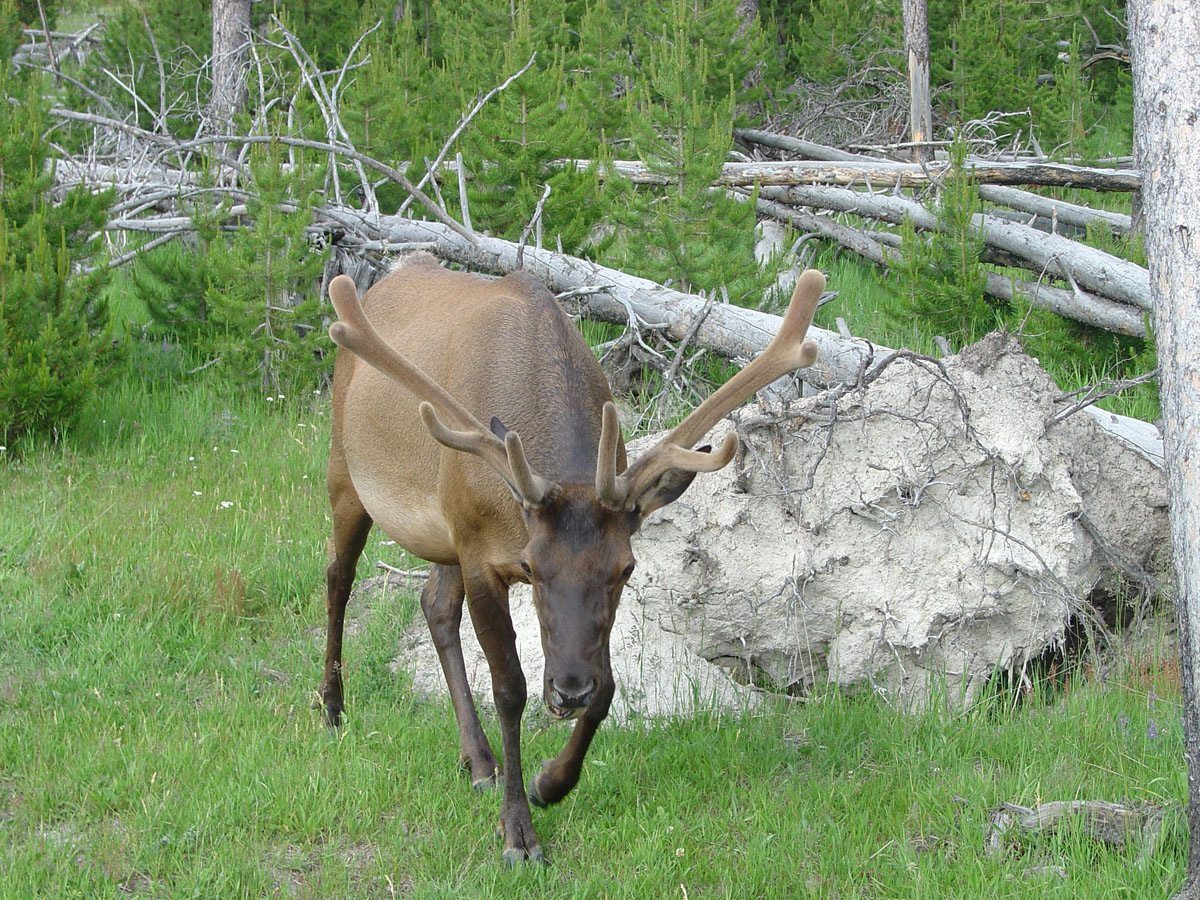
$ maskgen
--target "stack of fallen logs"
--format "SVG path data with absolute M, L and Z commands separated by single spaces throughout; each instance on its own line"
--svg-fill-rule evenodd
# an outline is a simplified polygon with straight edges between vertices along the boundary
M 1131 217 L 1050 198 L 1010 185 L 1073 187 L 1099 191 L 1136 191 L 1140 184 L 1139 172 L 1126 168 L 1085 167 L 1027 158 L 1005 162 L 968 159 L 967 168 L 987 209 L 973 217 L 986 245 L 984 261 L 1029 270 L 1033 277 L 1010 277 L 989 271 L 985 291 L 1010 303 L 1019 297 L 1064 316 L 1123 335 L 1147 337 L 1146 315 L 1151 309 L 1148 273 L 1143 267 L 1077 240 L 1092 222 L 1119 236 L 1131 231 Z M 758 152 L 765 148 L 799 158 L 726 163 L 716 185 L 736 195 L 749 196 L 755 186 L 759 213 L 834 241 L 881 266 L 899 253 L 900 235 L 880 225 L 900 225 L 907 216 L 919 231 L 939 229 L 939 218 L 925 205 L 900 194 L 899 188 L 938 188 L 952 168 L 946 159 L 925 164 L 904 163 L 848 152 L 768 132 L 738 130 L 739 141 Z M 613 162 L 610 169 L 637 183 L 661 183 L 664 177 L 639 162 Z M 847 216 L 866 223 L 865 228 L 847 224 Z
M 1135 191 L 1140 185 L 1139 172 L 1125 168 L 1093 168 L 1031 160 L 1000 163 L 989 161 L 968 162 L 968 169 L 987 208 L 973 217 L 985 243 L 985 261 L 1028 270 L 1035 276 L 1020 278 L 988 272 L 986 293 L 1011 303 L 1018 296 L 1070 318 L 1123 335 L 1146 337 L 1146 315 L 1151 309 L 1148 273 L 1143 267 L 1077 240 L 1092 223 L 1120 237 L 1131 230 L 1130 216 L 1074 204 L 1010 186 L 1015 184 L 1086 188 L 1098 191 Z M 739 131 L 738 138 L 751 148 L 767 148 L 805 157 L 800 161 L 744 163 L 723 173 L 730 190 L 745 191 L 745 176 L 756 174 L 760 213 L 835 241 L 872 262 L 883 264 L 898 253 L 899 235 L 879 225 L 899 225 L 907 216 L 918 230 L 937 230 L 939 218 L 922 204 L 899 194 L 898 187 L 937 186 L 946 176 L 950 164 L 945 160 L 923 165 L 892 162 L 829 148 L 765 132 Z M 870 224 L 857 228 L 845 222 L 848 215 Z

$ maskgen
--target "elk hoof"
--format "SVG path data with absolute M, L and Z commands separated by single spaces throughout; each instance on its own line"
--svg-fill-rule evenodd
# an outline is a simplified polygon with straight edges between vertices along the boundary
M 341 723 L 341 715 L 344 708 L 344 704 L 341 692 L 324 684 L 317 691 L 312 704 L 312 708 L 321 710 L 325 725 L 331 729 L 337 729 Z
M 530 803 L 534 806 L 543 809 L 547 808 L 550 804 L 542 798 L 538 787 L 538 783 L 541 777 L 540 771 L 531 781 L 528 791 L 528 798 Z
M 472 781 L 472 789 L 477 792 L 485 793 L 503 786 L 503 777 L 497 772 L 491 775 L 478 779 Z
M 336 732 L 339 728 L 341 724 L 343 707 L 339 704 L 332 704 L 314 703 L 314 707 L 319 707 L 322 711 L 322 718 L 327 729 Z
M 499 765 L 493 760 L 490 765 L 484 764 L 477 765 L 472 762 L 471 757 L 461 753 L 459 762 L 461 767 L 470 775 L 472 787 L 476 792 L 487 792 L 503 785 L 503 777 Z
M 546 865 L 547 861 L 541 847 L 535 844 L 532 848 L 509 848 L 503 851 L 502 860 L 505 866 L 513 867 L 527 863 Z
M 543 809 L 561 801 L 570 790 L 570 786 L 565 790 L 545 785 L 542 782 L 549 777 L 549 770 L 554 762 L 551 758 L 542 761 L 540 770 L 531 780 L 528 790 L 528 797 L 530 804 Z
M 544 865 L 548 863 L 532 828 L 521 828 L 520 830 L 524 835 L 523 839 L 519 837 L 511 842 L 516 845 L 507 847 L 502 851 L 502 862 L 509 867 L 520 865 L 526 862 Z M 508 844 L 509 840 L 503 817 L 497 822 L 496 833 L 497 838 Z

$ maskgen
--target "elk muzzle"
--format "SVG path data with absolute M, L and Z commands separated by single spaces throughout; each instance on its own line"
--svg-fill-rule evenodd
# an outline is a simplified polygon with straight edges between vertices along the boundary
M 546 707 L 554 717 L 559 719 L 576 718 L 589 706 L 595 694 L 597 683 L 596 679 L 567 676 L 560 680 L 547 675 L 545 684 L 544 699 Z

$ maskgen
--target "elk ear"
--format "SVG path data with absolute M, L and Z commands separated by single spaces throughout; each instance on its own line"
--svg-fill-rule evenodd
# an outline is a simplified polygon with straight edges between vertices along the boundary
M 671 469 L 664 474 L 636 500 L 634 511 L 636 524 L 635 531 L 649 514 L 677 500 L 690 485 L 698 473 L 694 471 Z M 711 453 L 711 444 L 696 448 L 696 452 Z

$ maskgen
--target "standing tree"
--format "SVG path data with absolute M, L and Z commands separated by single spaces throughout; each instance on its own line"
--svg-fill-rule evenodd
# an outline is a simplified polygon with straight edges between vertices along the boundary
M 930 88 L 930 57 L 927 7 L 926 0 L 903 0 L 902 10 L 910 99 L 910 135 L 913 143 L 912 160 L 919 163 L 932 161 L 934 157 L 933 148 L 927 142 L 931 140 L 932 122 Z
M 1134 81 L 1134 134 L 1142 172 L 1146 253 L 1156 313 L 1156 332 L 1170 508 L 1170 525 L 1180 649 L 1180 670 L 1183 693 L 1185 756 L 1188 770 L 1190 847 L 1187 877 L 1178 897 L 1200 898 L 1200 654 L 1196 643 L 1200 640 L 1200 352 L 1200 260 L 1200 224 L 1200 7 L 1192 0 L 1133 0 L 1128 6 Z
M 83 185 L 54 198 L 52 158 L 41 81 L 0 69 L 0 246 L 0 446 L 9 446 L 28 435 L 58 435 L 78 417 L 119 358 L 107 325 L 107 307 L 100 292 L 106 277 L 103 269 L 85 275 L 79 269 L 101 251 L 100 234 L 113 195 L 95 193 Z M 8 5 L 0 0 L 0 13 Z
M 213 85 L 210 106 L 211 127 L 214 132 L 221 133 L 228 131 L 234 115 L 242 111 L 246 101 L 245 67 L 248 51 L 251 26 L 251 0 L 212 0 L 212 43 L 213 47 L 211 72 Z

